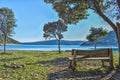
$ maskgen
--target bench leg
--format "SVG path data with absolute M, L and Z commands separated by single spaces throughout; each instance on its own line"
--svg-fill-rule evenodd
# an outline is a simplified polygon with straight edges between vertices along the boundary
M 72 66 L 72 60 L 70 60 L 69 65 L 68 69 L 69 68 L 73 67 Z
M 75 70 L 76 65 L 77 67 L 76 60 L 70 60 L 69 67 L 70 69 L 71 67 L 72 71 L 76 71 Z
M 102 61 L 102 67 L 106 66 L 104 64 L 104 60 L 100 60 Z
M 112 69 L 114 69 L 113 62 L 113 60 L 110 60 L 109 62 L 111 70 Z

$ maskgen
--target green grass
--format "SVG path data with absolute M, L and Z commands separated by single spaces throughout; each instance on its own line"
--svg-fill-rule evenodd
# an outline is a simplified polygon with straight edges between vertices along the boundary
M 70 56 L 70 53 L 68 52 L 64 52 L 61 54 L 60 54 L 57 52 L 48 52 L 32 51 L 8 51 L 8 54 L 2 54 L 2 52 L 0 52 L 0 80 L 47 80 L 48 74 L 49 72 L 50 74 L 50 71 L 46 69 L 50 66 L 52 66 L 56 64 L 52 64 L 52 61 L 56 59 L 68 57 Z M 4 66 L 5 62 L 8 66 L 9 65 L 12 63 L 15 62 L 17 64 L 23 64 L 26 66 L 22 68 L 9 68 Z M 118 54 L 116 52 L 114 55 L 114 64 L 115 66 L 119 63 L 117 62 L 118 58 L 117 59 Z M 50 62 L 51 60 L 51 64 Z
M 114 52 L 113 57 L 114 62 L 114 66 L 117 66 L 118 64 L 118 59 L 119 55 L 118 52 Z
M 8 54 L 4 54 L 0 53 L 0 80 L 47 80 L 47 76 L 48 72 L 46 68 L 48 65 L 52 65 L 48 63 L 49 64 L 39 63 L 43 61 L 48 61 L 53 60 L 57 58 L 66 57 L 70 55 L 71 54 L 65 53 L 60 54 L 56 52 L 46 52 L 30 51 L 9 51 Z M 15 62 L 17 64 L 25 64 L 25 67 L 23 68 L 17 68 L 17 69 L 5 67 L 3 66 L 5 62 L 8 65 L 14 62 Z

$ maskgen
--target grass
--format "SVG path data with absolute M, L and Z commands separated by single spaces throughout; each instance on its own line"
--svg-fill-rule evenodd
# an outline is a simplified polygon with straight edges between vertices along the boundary
M 8 54 L 2 54 L 2 52 L 0 52 L 0 80 L 48 80 L 48 74 L 53 73 L 55 73 L 55 71 L 54 66 L 52 70 L 52 68 L 49 67 L 53 66 L 59 65 L 61 64 L 62 66 L 62 62 L 67 63 L 69 62 L 65 59 L 70 56 L 70 53 L 68 52 L 64 52 L 61 54 L 60 54 L 57 52 L 48 52 L 32 51 L 8 51 Z M 26 65 L 24 66 L 26 67 L 20 68 L 9 68 L 4 66 L 4 64 L 10 65 L 11 63 L 22 64 Z M 118 54 L 116 52 L 114 55 L 114 64 L 115 66 L 119 63 L 117 62 L 118 58 L 117 59 Z M 95 69 L 97 69 L 96 66 Z M 89 70 L 91 70 L 90 68 Z
M 65 57 L 69 56 L 70 55 L 66 53 L 60 54 L 59 54 L 56 52 L 46 52 L 30 51 L 9 51 L 8 54 L 2 54 L 1 52 L 0 57 L 0 80 L 47 80 L 47 73 L 48 75 L 47 71 L 48 72 L 46 68 L 46 66 L 47 66 L 51 65 L 48 63 L 44 64 L 46 63 L 42 63 L 42 61 L 48 61 L 56 59 L 56 58 Z M 25 67 L 24 68 L 20 68 L 16 69 L 5 67 L 3 66 L 5 62 L 8 65 L 14 62 L 15 62 L 17 64 L 25 64 Z

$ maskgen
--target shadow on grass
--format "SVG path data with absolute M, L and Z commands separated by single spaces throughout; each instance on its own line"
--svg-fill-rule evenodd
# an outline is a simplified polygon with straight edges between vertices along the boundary
M 1 62 L 10 61 L 18 60 L 26 58 L 24 57 L 20 57 L 18 58 L 11 58 L 7 59 L 7 58 L 0 59 Z
M 116 69 L 114 73 L 110 73 L 112 74 L 108 76 L 110 78 L 107 80 L 120 80 L 120 69 Z
M 110 73 L 111 73 L 112 70 L 106 73 L 103 73 L 100 69 L 100 68 L 94 70 L 84 71 L 76 71 L 74 72 L 70 71 L 68 68 L 57 72 L 56 72 L 48 74 L 48 80 L 65 80 L 63 79 L 67 80 L 65 79 L 76 80 L 100 80 L 104 79 L 105 76 L 106 76 Z M 116 79 L 112 79 L 110 80 L 114 80 Z M 109 80 L 107 79 L 105 79 L 105 80 Z
M 33 63 L 27 63 L 27 65 L 32 65 L 41 64 L 45 64 L 43 65 L 47 64 L 51 65 L 55 65 L 68 64 L 69 60 L 67 57 L 65 58 L 57 58 L 53 60 L 50 60 L 40 61 Z
M 5 53 L 1 52 L 0 55 L 11 55 L 15 53 Z
M 40 61 L 33 63 L 27 63 L 27 65 L 32 65 L 41 64 L 45 65 L 48 64 L 52 66 L 47 66 L 48 70 L 48 80 L 58 80 L 56 79 L 61 80 L 69 79 L 72 80 L 103 80 L 101 79 L 106 80 L 120 80 L 120 71 L 116 70 L 116 71 L 114 74 L 110 74 L 113 72 L 111 71 L 115 71 L 115 70 L 112 70 L 108 68 L 107 70 L 107 67 L 105 71 L 103 71 L 99 68 L 92 70 L 91 70 L 83 71 L 85 70 L 72 72 L 68 67 L 69 60 L 66 56 L 65 58 L 57 58 L 53 60 Z M 108 76 L 109 74 L 110 76 L 110 77 Z M 104 78 L 108 77 L 107 78 L 107 79 Z M 118 77 L 117 79 L 115 78 Z

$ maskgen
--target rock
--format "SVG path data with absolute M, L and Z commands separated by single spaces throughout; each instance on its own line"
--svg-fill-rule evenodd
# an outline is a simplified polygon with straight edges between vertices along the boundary
M 20 64 L 20 65 L 13 62 L 14 63 L 9 64 L 11 65 L 4 64 L 5 67 L 14 68 L 22 68 L 26 66 L 24 64 Z

